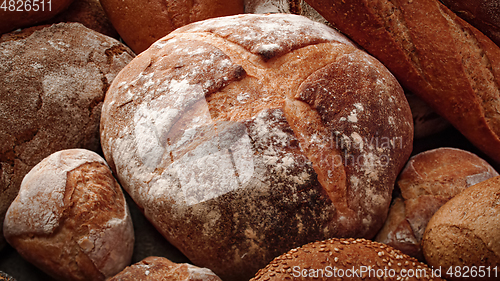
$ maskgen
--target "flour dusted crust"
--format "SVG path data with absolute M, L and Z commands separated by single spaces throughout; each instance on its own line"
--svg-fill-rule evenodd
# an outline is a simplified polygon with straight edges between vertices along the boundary
M 163 257 L 156 257 L 152 256 L 147 258 L 126 268 L 121 272 L 107 281 L 133 281 L 137 280 L 146 281 L 166 280 L 177 281 L 221 281 L 221 279 L 210 270 L 206 268 L 202 268 L 186 263 L 175 263 Z
M 301 16 L 277 15 L 245 15 L 213 19 L 182 27 L 154 44 L 129 64 L 114 81 L 106 97 L 101 123 L 101 136 L 104 154 L 121 183 L 160 232 L 196 265 L 210 268 L 224 280 L 238 280 L 247 279 L 276 256 L 293 247 L 331 236 L 373 237 L 386 217 L 395 177 L 410 154 L 413 132 L 410 110 L 401 88 L 392 75 L 377 61 L 355 47 L 348 39 L 326 26 Z
M 59 280 L 104 280 L 122 270 L 130 261 L 133 249 L 134 237 L 131 218 L 122 192 L 105 161 L 96 153 L 81 149 L 71 149 L 54 153 L 35 166 L 24 178 L 18 195 L 7 211 L 3 230 L 7 241 L 27 260 Z
M 6 210 L 17 194 L 24 175 L 45 157 L 59 150 L 78 147 L 96 151 L 100 150 L 99 131 L 100 114 L 105 92 L 116 75 L 132 58 L 132 52 L 118 41 L 86 28 L 80 24 L 71 24 L 64 23 L 46 27 L 36 27 L 2 36 L 0 40 L 0 95 L 3 99 L 0 103 L 0 230 Z M 3 235 L 0 235 L 0 247 L 4 244 Z

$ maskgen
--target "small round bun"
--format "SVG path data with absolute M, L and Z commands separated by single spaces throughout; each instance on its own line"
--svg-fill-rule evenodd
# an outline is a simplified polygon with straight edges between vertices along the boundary
M 365 281 L 394 280 L 442 280 L 431 268 L 415 259 L 404 254 L 398 250 L 384 244 L 364 239 L 352 239 L 334 238 L 325 241 L 310 243 L 301 247 L 293 249 L 286 253 L 276 258 L 268 265 L 259 271 L 251 281 L 306 280 L 361 280 Z
M 470 270 L 474 268 L 478 269 L 482 267 L 486 270 L 490 269 L 490 274 L 479 280 L 499 280 L 500 276 L 498 270 L 500 266 L 500 175 L 468 188 L 450 200 L 439 209 L 430 220 L 425 231 L 422 242 L 423 253 L 428 264 L 434 267 L 441 267 L 447 271 L 451 266 L 453 274 L 446 279 L 453 280 L 470 280 L 470 278 L 460 279 L 460 275 L 456 268 L 461 269 L 462 273 L 467 270 L 471 274 Z
M 3 230 L 8 243 L 16 249 L 21 256 L 58 280 L 104 280 L 116 274 L 129 264 L 132 256 L 134 241 L 134 235 L 131 217 L 122 191 L 103 158 L 91 151 L 80 149 L 71 149 L 54 153 L 35 166 L 24 178 L 18 195 L 7 211 Z
M 138 280 L 145 281 L 167 280 L 172 281 L 221 281 L 221 279 L 210 270 L 206 268 L 201 268 L 187 263 L 177 264 L 163 257 L 148 257 L 126 268 L 118 274 L 106 281 L 134 281 Z

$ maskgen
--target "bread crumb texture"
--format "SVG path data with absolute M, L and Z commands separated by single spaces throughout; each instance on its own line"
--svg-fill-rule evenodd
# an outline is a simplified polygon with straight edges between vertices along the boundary
M 124 187 L 144 210 L 145 215 L 169 241 L 180 249 L 196 265 L 210 268 L 224 280 L 247 279 L 280 253 L 308 242 L 334 236 L 373 237 L 385 219 L 395 178 L 411 151 L 413 130 L 410 110 L 401 88 L 395 79 L 379 62 L 357 48 L 344 36 L 324 25 L 296 15 L 252 15 L 248 14 L 197 22 L 178 29 L 154 44 L 130 63 L 118 76 L 111 86 L 104 103 L 101 127 L 101 140 L 105 157 Z

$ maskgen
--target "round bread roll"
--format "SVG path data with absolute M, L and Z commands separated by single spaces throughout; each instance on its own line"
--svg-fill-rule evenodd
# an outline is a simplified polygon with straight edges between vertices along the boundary
M 35 3 L 33 1 L 25 0 L 23 1 L 7 0 L 1 2 L 2 8 L 0 8 L 0 35 L 23 27 L 29 27 L 51 18 L 58 14 L 67 8 L 74 0 L 61 0 L 39 1 Z
M 325 241 L 310 243 L 299 248 L 295 248 L 276 258 L 264 268 L 260 270 L 251 281 L 296 280 L 361 280 L 365 281 L 396 280 L 441 280 L 439 271 L 435 271 L 417 260 L 404 254 L 398 250 L 384 244 L 363 239 L 342 239 L 334 238 Z
M 100 0 L 101 4 L 109 18 L 125 43 L 137 54 L 145 50 L 153 43 L 177 28 L 193 22 L 215 17 L 239 14 L 244 12 L 243 0 L 213 0 L 191 1 L 163 0 L 156 0 L 148 1 L 146 5 L 142 0 Z
M 31 28 L 5 36 L 0 39 L 0 95 L 3 99 L 0 103 L 0 249 L 5 242 L 1 233 L 5 212 L 16 196 L 23 178 L 30 169 L 50 154 L 62 149 L 75 148 L 84 148 L 96 151 L 100 151 L 99 127 L 101 108 L 108 86 L 117 74 L 133 57 L 133 53 L 125 46 L 116 40 L 84 27 L 80 24 L 70 24 L 62 23 L 48 27 Z
M 123 186 L 159 231 L 197 266 L 209 268 L 224 280 L 246 280 L 280 253 L 297 246 L 334 236 L 373 237 L 381 227 L 387 214 L 396 177 L 411 153 L 413 132 L 411 113 L 401 87 L 383 65 L 356 47 L 342 35 L 330 28 L 301 16 L 284 14 L 257 15 L 247 14 L 194 23 L 176 30 L 139 55 L 117 76 L 106 96 L 101 122 L 101 135 L 104 154 Z
M 9 208 L 5 218 L 4 233 L 7 240 L 25 259 L 58 280 L 104 280 L 118 273 L 130 263 L 133 251 L 134 237 L 132 222 L 124 196 L 120 187 L 106 163 L 100 156 L 93 152 L 81 149 L 71 149 L 54 153 L 35 166 L 24 178 L 18 195 Z
M 488 163 L 476 155 L 467 151 L 453 148 L 439 148 L 432 150 L 426 151 L 416 155 L 411 158 L 401 173 L 397 182 L 403 198 L 396 198 L 391 206 L 388 217 L 383 228 L 378 234 L 375 240 L 389 245 L 401 251 L 422 261 L 424 260 L 421 247 L 421 240 L 428 222 L 437 210 L 449 200 L 470 186 L 499 175 Z
M 447 273 L 446 278 L 450 280 L 474 280 L 479 276 L 484 276 L 478 280 L 500 280 L 500 237 L 499 233 L 500 225 L 500 175 L 477 184 L 468 188 L 450 200 L 439 209 L 430 220 L 423 236 L 422 245 L 423 253 L 428 264 L 434 267 L 442 267 Z
M 106 281 L 134 281 L 138 280 L 145 281 L 167 280 L 172 281 L 221 281 L 221 279 L 210 270 L 206 268 L 200 268 L 190 264 L 186 263 L 179 264 L 162 257 L 148 257 L 126 268 L 118 274 Z

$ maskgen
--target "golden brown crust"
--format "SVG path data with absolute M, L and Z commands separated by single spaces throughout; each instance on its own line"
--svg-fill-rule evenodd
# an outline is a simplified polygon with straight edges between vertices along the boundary
M 342 239 L 334 238 L 325 241 L 310 243 L 299 248 L 294 249 L 276 258 L 268 265 L 259 271 L 251 281 L 296 280 L 364 280 L 368 281 L 375 280 L 444 280 L 438 277 L 433 276 L 433 271 L 426 265 L 414 259 L 391 247 L 384 244 L 363 239 Z
M 200 268 L 187 263 L 179 264 L 162 257 L 148 257 L 126 268 L 122 272 L 107 280 L 110 281 L 136 281 L 134 280 L 149 281 L 165 280 L 174 281 L 221 281 L 221 279 L 208 269 L 204 268 Z
M 429 265 L 436 267 L 441 266 L 446 270 L 451 267 L 458 267 L 462 269 L 483 266 L 500 267 L 500 238 L 497 233 L 500 226 L 500 175 L 468 188 L 450 200 L 437 211 L 427 225 L 422 242 L 423 253 Z M 480 280 L 498 280 L 498 272 L 490 273 L 489 277 Z M 450 280 L 463 280 L 459 278 L 450 278 Z
M 424 260 L 421 248 L 422 237 L 427 224 L 436 211 L 449 200 L 470 186 L 499 175 L 486 161 L 473 154 L 459 149 L 449 148 L 439 148 L 415 155 L 409 161 L 401 173 L 397 182 L 404 200 L 400 199 L 395 202 L 391 208 L 389 217 L 381 231 L 377 236 L 376 240 L 390 245 L 420 260 Z
M 213 19 L 179 28 L 142 53 L 124 69 L 107 94 L 101 125 L 103 152 L 125 188 L 161 233 L 196 265 L 210 268 L 223 279 L 238 280 L 248 278 L 273 258 L 290 248 L 334 236 L 373 237 L 381 226 L 387 213 L 395 178 L 410 153 L 413 134 L 410 111 L 401 88 L 393 76 L 377 61 L 358 49 L 347 39 L 332 29 L 301 16 L 274 14 L 270 15 L 245 15 Z
M 115 274 L 129 263 L 132 255 L 134 239 L 131 219 L 122 191 L 105 162 L 96 154 L 86 150 L 72 149 L 53 154 L 41 162 L 25 177 L 19 195 L 9 208 L 6 217 L 4 228 L 6 239 L 24 258 L 58 280 L 102 280 Z
M 500 48 L 476 29 L 457 16 L 436 0 L 408 1 L 399 0 L 395 1 L 379 0 L 375 1 L 307 0 L 315 8 L 330 22 L 380 60 L 389 68 L 403 85 L 430 105 L 441 115 L 447 119 L 475 145 L 495 160 L 500 162 L 500 115 L 497 110 L 500 106 Z
M 138 54 L 145 50 L 156 41 L 177 28 L 193 22 L 221 16 L 240 14 L 244 12 L 243 0 L 227 1 L 223 0 L 211 1 L 185 1 L 159 0 L 149 1 L 147 5 L 142 5 L 142 1 L 132 0 L 100 0 L 101 4 L 113 25 L 126 43 Z

